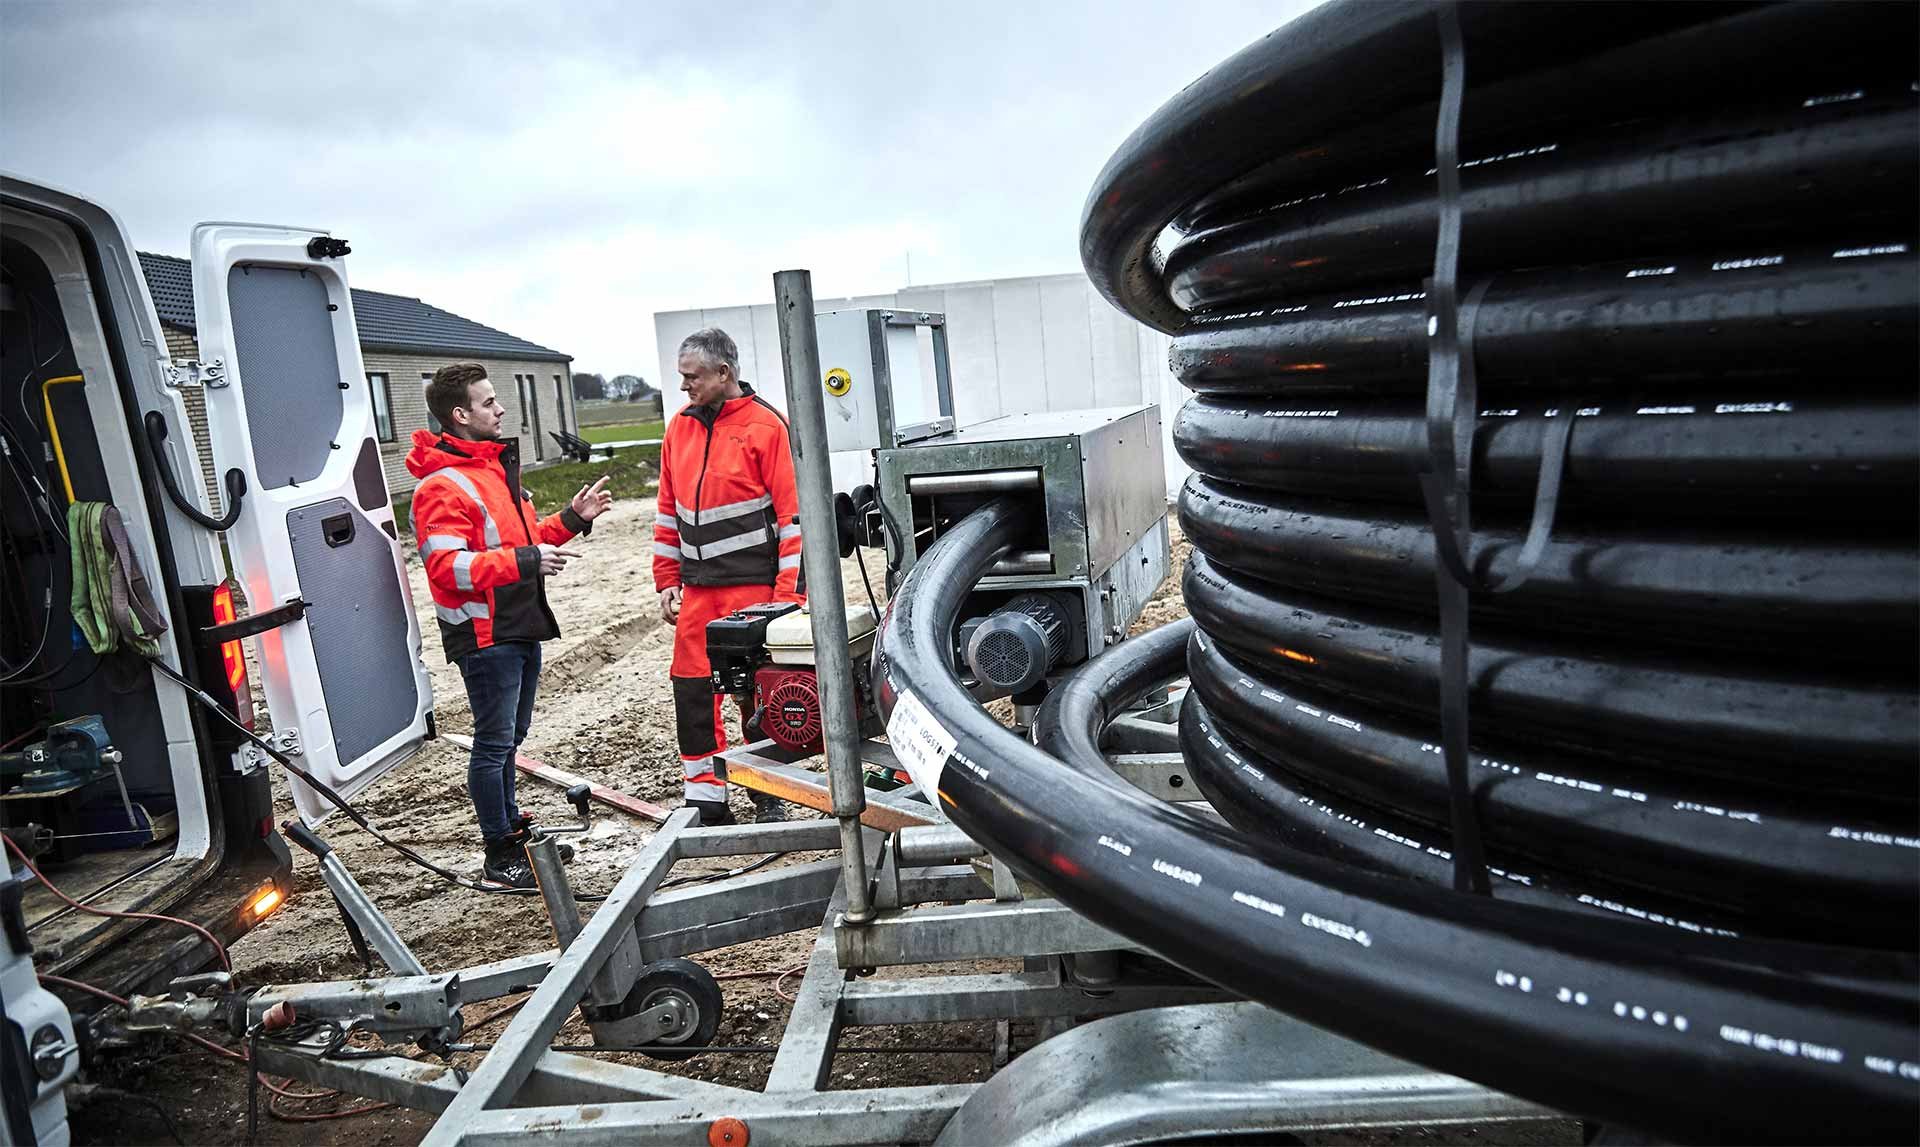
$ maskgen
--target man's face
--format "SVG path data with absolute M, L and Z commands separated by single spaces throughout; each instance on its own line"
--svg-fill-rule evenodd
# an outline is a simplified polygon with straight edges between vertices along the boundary
M 708 365 L 705 359 L 696 353 L 688 352 L 678 357 L 678 372 L 681 378 L 681 388 L 692 406 L 712 406 L 725 399 L 733 375 L 728 367 Z
M 465 415 L 463 426 L 466 437 L 481 441 L 497 440 L 501 437 L 505 411 L 498 399 L 490 380 L 483 378 L 469 384 L 467 406 L 455 410 L 456 421 Z

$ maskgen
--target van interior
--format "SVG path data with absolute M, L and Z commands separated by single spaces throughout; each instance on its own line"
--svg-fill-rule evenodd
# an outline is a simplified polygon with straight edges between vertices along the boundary
M 144 573 L 168 631 L 160 636 L 164 655 L 188 657 L 178 563 L 133 438 L 138 412 L 114 347 L 110 307 L 95 290 L 98 269 L 85 236 L 72 223 L 8 206 L 0 220 L 0 481 L 0 772 L 0 825 L 9 840 L 8 863 L 17 869 L 24 854 L 69 898 L 100 909 L 163 911 L 182 902 L 218 863 L 224 845 L 208 799 L 216 790 L 205 719 L 191 708 L 184 692 L 131 650 L 95 653 L 73 607 L 75 551 L 68 509 L 76 503 L 104 503 L 117 509 L 126 529 L 126 547 Z M 71 966 L 111 941 L 115 921 L 75 910 L 38 881 L 26 893 L 22 911 L 43 972 Z M 217 557 L 211 538 L 183 540 Z M 203 586 L 201 610 L 211 612 L 214 586 Z

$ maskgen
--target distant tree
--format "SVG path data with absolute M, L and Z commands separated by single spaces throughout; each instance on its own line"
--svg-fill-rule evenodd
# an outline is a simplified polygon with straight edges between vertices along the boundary
M 619 374 L 610 379 L 607 385 L 609 396 L 631 402 L 653 392 L 642 377 L 629 374 Z
M 572 376 L 573 394 L 576 399 L 603 399 L 607 397 L 606 380 L 599 373 L 583 372 L 575 372 Z

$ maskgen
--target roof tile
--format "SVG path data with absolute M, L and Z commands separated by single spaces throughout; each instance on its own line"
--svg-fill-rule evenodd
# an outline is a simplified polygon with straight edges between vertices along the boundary
M 462 353 L 481 356 L 570 361 L 570 356 L 467 319 L 414 298 L 354 288 L 351 293 L 361 346 L 374 349 Z M 190 261 L 141 251 L 139 257 L 158 314 L 164 324 L 190 332 L 196 329 Z

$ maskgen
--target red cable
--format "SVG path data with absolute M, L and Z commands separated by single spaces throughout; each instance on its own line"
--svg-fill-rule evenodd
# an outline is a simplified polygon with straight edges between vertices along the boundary
M 11 838 L 0 836 L 8 849 L 12 851 L 29 871 L 59 899 L 72 908 L 92 915 L 115 918 L 155 920 L 176 924 L 194 931 L 207 940 L 213 947 L 223 970 L 231 973 L 232 965 L 225 947 L 218 938 L 204 927 L 186 920 L 161 914 L 138 912 L 123 912 L 92 907 L 81 903 L 66 895 L 43 874 Z
M 126 998 L 84 982 L 49 973 L 38 973 L 39 980 L 86 993 L 124 1007 L 131 1007 Z M 276 1110 L 278 1101 L 269 1101 L 270 1113 L 291 1122 L 305 1122 L 356 1115 L 396 1105 L 389 1102 L 382 1102 L 337 1112 L 303 1115 Z M 259 1073 L 259 1082 L 276 1096 L 296 1100 L 312 1100 L 343 1094 L 338 1088 L 318 1092 L 293 1092 L 273 1083 L 265 1073 Z M 167 1032 L 193 1043 L 225 1059 L 246 1063 L 249 1058 L 245 1054 L 222 1046 L 193 1033 Z
M 121 1006 L 130 1008 L 130 1002 L 125 998 L 90 984 L 49 973 L 37 973 L 39 981 L 51 983 L 90 994 Z M 199 1045 L 220 1056 L 245 1063 L 247 1056 L 191 1033 L 170 1032 L 175 1035 Z
M 41 730 L 37 728 L 27 731 L 0 745 L 0 752 L 13 747 Z

